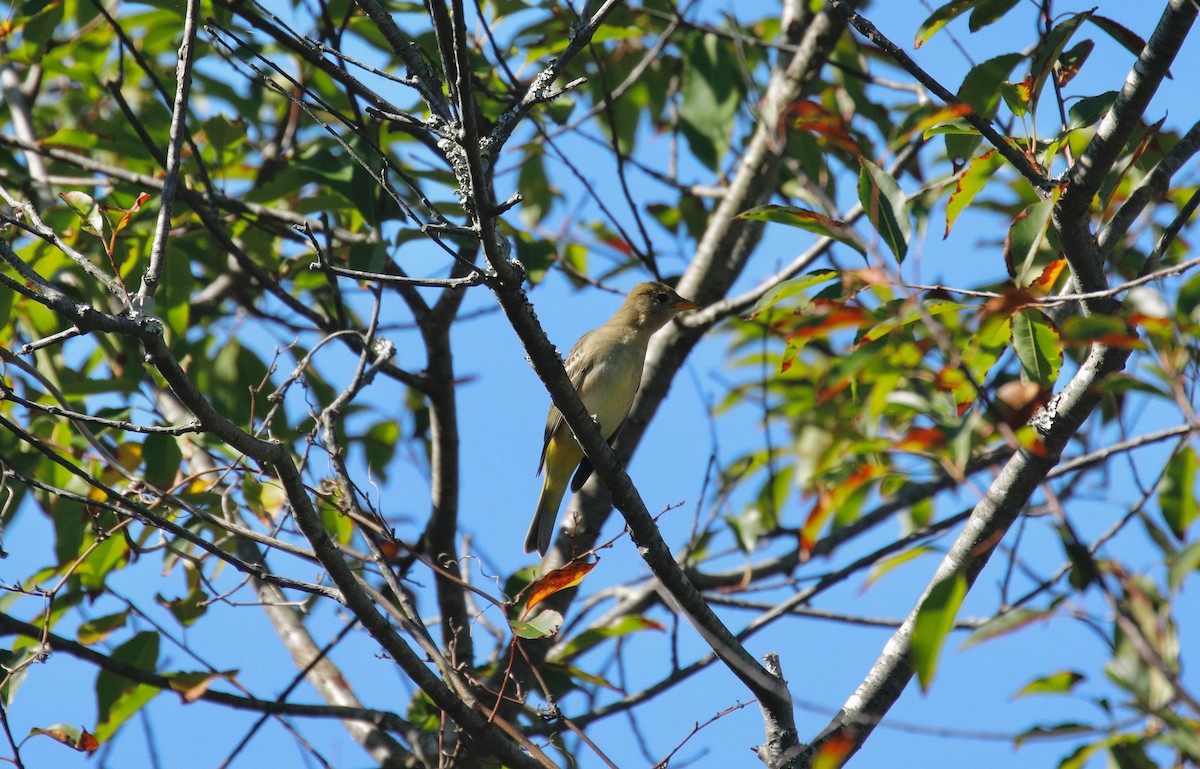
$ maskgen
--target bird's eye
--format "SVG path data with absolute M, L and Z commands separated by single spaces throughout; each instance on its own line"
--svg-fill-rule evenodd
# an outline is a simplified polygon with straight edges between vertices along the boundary
M 669 304 L 670 298 L 668 294 L 664 292 L 659 292 L 661 293 L 656 294 L 654 298 L 657 303 L 662 304 Z

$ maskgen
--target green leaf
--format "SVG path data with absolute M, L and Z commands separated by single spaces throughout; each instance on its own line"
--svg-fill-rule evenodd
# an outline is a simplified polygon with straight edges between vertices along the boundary
M 935 674 L 940 651 L 948 634 L 953 627 L 956 615 L 967 592 L 966 577 L 960 573 L 954 573 L 938 581 L 931 589 L 929 594 L 918 609 L 912 635 L 912 645 L 914 664 L 920 686 L 923 692 L 928 690 Z
M 1053 195 L 1048 198 L 1031 204 L 1018 214 L 1008 232 L 1004 247 L 1004 255 L 1009 274 L 1019 283 L 1024 285 L 1026 276 L 1031 270 L 1040 251 L 1045 243 L 1053 212 L 1058 196 Z
M 884 170 L 865 158 L 861 163 L 858 188 L 859 198 L 870 221 L 901 264 L 907 252 L 909 238 L 911 234 L 911 223 L 906 199 L 895 179 Z
M 917 32 L 914 41 L 914 47 L 919 48 L 953 19 L 980 4 L 981 0 L 952 0 L 939 7 L 922 23 Z
M 1011 53 L 998 56 L 979 63 L 968 72 L 957 92 L 957 96 L 961 101 L 970 106 L 982 117 L 990 120 L 995 116 L 1001 101 L 1001 86 L 1008 78 L 1016 65 L 1025 58 L 1021 53 Z M 982 140 L 976 129 L 972 128 L 966 135 L 948 134 L 945 141 L 948 158 L 957 165 L 974 155 Z
M 594 647 L 606 639 L 622 637 L 639 631 L 650 630 L 665 631 L 664 626 L 658 622 L 639 615 L 626 615 L 603 627 L 588 629 L 565 643 L 562 648 L 552 659 L 556 662 L 563 662 L 578 656 Z
M 1196 520 L 1198 509 L 1195 491 L 1198 462 L 1197 454 L 1191 446 L 1186 446 L 1171 458 L 1167 466 L 1159 494 L 1159 504 L 1165 519 L 1173 534 L 1182 541 L 1185 537 L 1187 529 Z
M 81 624 L 75 633 L 80 644 L 89 645 L 101 642 L 110 636 L 112 632 L 125 626 L 128 615 L 127 611 L 95 618 Z
M 750 317 L 756 316 L 780 302 L 802 292 L 811 287 L 834 281 L 840 278 L 841 273 L 837 270 L 827 269 L 820 269 L 781 283 L 770 290 L 758 300 Z M 808 297 L 802 297 L 799 304 L 804 305 L 808 303 Z
M 147 436 L 143 445 L 143 456 L 145 465 L 144 476 L 146 482 L 159 489 L 165 490 L 172 487 L 182 460 L 182 453 L 174 436 L 161 433 L 154 433 Z
M 1200 568 L 1200 542 L 1194 542 L 1181 550 L 1168 559 L 1168 578 L 1167 583 L 1171 593 L 1177 593 L 1191 574 Z
M 563 617 L 559 612 L 551 610 L 544 610 L 529 621 L 517 620 L 511 621 L 511 626 L 515 635 L 521 638 L 532 639 L 539 639 L 554 636 L 562 625 Z
M 1045 388 L 1051 388 L 1056 381 L 1062 362 L 1062 344 L 1058 331 L 1048 317 L 1037 309 L 1025 309 L 1014 314 L 1011 320 L 1013 345 L 1022 366 L 1023 372 L 1029 379 Z
M 1065 670 L 1037 678 L 1031 681 L 1015 693 L 1012 697 L 1016 698 L 1036 694 L 1060 694 L 1070 692 L 1075 686 L 1086 678 L 1083 674 L 1076 671 Z
M 947 238 L 956 219 L 971 203 L 992 177 L 1004 164 L 1002 157 L 993 149 L 973 159 L 958 181 L 946 204 L 946 226 L 943 238 Z
M 1092 15 L 1092 11 L 1087 11 L 1072 16 L 1054 27 L 1035 51 L 1031 65 L 1031 74 L 1033 81 L 1030 98 L 1031 109 L 1035 109 L 1046 80 L 1050 76 L 1066 45 L 1080 25 Z
M 96 235 L 103 237 L 104 231 L 104 219 L 96 202 L 91 196 L 79 191 L 70 191 L 59 194 L 60 199 L 66 204 L 68 208 L 80 218 L 86 230 Z
M 1098 95 L 1083 98 L 1075 102 L 1068 110 L 1068 131 L 1092 126 L 1097 124 L 1109 110 L 1119 94 L 1115 91 L 1109 91 Z
M 101 670 L 96 680 L 97 704 L 97 717 L 96 736 L 102 743 L 112 737 L 123 723 L 136 713 L 160 692 L 159 688 L 135 682 L 107 670 Z M 155 633 L 143 630 L 113 651 L 111 658 L 149 672 L 155 671 L 159 652 L 159 636 Z
M 1020 0 L 982 0 L 972 12 L 969 21 L 969 31 L 975 32 L 997 21 L 1020 2 Z
M 872 586 L 888 573 L 900 566 L 921 556 L 937 552 L 931 545 L 920 545 L 875 563 L 870 570 L 861 589 L 865 591 Z
M 865 256 L 865 248 L 854 231 L 843 222 L 813 211 L 791 206 L 769 204 L 756 207 L 740 214 L 735 218 L 778 223 L 806 230 L 832 239 L 849 246 Z
M 1049 619 L 1055 613 L 1054 609 L 1041 610 L 1018 608 L 992 618 L 987 621 L 960 644 L 959 650 L 965 650 L 981 643 L 1006 635 L 1022 628 L 1036 621 Z
M 707 34 L 683 46 L 681 98 L 679 115 L 681 129 L 697 159 L 712 170 L 718 170 L 722 159 L 729 150 L 734 122 L 741 99 L 742 81 L 739 64 L 730 47 L 714 34 Z

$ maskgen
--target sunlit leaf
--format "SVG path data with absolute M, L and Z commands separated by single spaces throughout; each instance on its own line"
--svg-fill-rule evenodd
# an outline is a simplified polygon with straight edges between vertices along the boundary
M 1010 276 L 1022 283 L 1046 241 L 1047 234 L 1057 197 L 1052 197 L 1035 202 L 1018 214 L 1009 229 L 1004 248 L 1005 260 Z
M 100 208 L 95 199 L 85 193 L 77 191 L 69 191 L 59 195 L 60 199 L 67 205 L 69 209 L 77 215 L 89 232 L 104 237 L 104 219 L 101 213 Z
M 1032 680 L 1013 695 L 1014 698 L 1037 694 L 1059 694 L 1068 693 L 1079 683 L 1085 680 L 1086 676 L 1076 671 L 1064 670 Z
M 840 275 L 838 271 L 830 269 L 822 269 L 784 282 L 771 289 L 758 300 L 750 317 L 755 317 L 780 302 L 790 298 L 814 286 L 830 282 L 838 279 Z
M 550 637 L 556 635 L 564 620 L 560 613 L 552 610 L 544 610 L 529 621 L 519 620 L 510 623 L 514 634 L 519 637 L 527 639 L 538 639 Z
M 557 661 L 571 659 L 594 647 L 606 639 L 623 637 L 632 633 L 650 630 L 662 632 L 667 629 L 661 623 L 639 615 L 626 615 L 603 627 L 591 628 L 565 642 L 562 648 L 553 658 Z

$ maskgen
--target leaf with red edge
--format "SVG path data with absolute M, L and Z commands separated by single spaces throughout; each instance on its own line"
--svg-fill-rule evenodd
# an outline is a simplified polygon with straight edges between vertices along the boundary
M 142 192 L 137 197 L 132 205 L 127 209 L 116 208 L 112 210 L 120 211 L 121 215 L 112 226 L 112 238 L 115 238 L 117 234 L 127 226 L 135 214 L 139 212 L 141 208 L 152 196 L 148 193 Z
M 907 199 L 893 176 L 870 160 L 862 160 L 858 188 L 859 198 L 867 217 L 896 258 L 898 263 L 902 263 L 906 255 L 911 228 Z
M 1089 316 L 1072 316 L 1065 321 L 1061 332 L 1064 342 L 1079 345 L 1089 345 L 1093 343 L 1100 343 L 1112 347 L 1128 349 L 1140 348 L 1144 345 L 1137 334 L 1127 323 L 1116 317 L 1096 315 Z
M 536 605 L 555 593 L 578 585 L 587 574 L 598 564 L 598 560 L 591 562 L 572 562 L 561 568 L 553 570 L 531 585 L 529 591 L 529 598 L 525 609 L 521 616 L 523 620 Z
M 1094 41 L 1089 39 L 1082 41 L 1065 52 L 1060 56 L 1058 69 L 1056 73 L 1056 80 L 1059 87 L 1064 87 L 1076 76 L 1094 48 Z
M 31 728 L 29 736 L 42 735 L 47 736 L 77 751 L 90 753 L 96 750 L 100 744 L 97 739 L 83 728 L 64 723 L 60 723 L 44 728 Z
M 837 733 L 820 742 L 811 765 L 814 769 L 840 769 L 843 765 L 855 746 L 854 740 L 847 733 Z
M 1014 220 L 1008 231 L 1004 246 L 1004 257 L 1009 276 L 1019 281 L 1026 275 L 1046 241 L 1053 211 L 1059 195 L 1056 193 L 1046 199 L 1034 202 L 1020 212 Z
M 873 464 L 863 464 L 855 469 L 850 475 L 839 483 L 823 485 L 817 492 L 818 499 L 805 521 L 800 532 L 800 557 L 802 561 L 807 559 L 816 543 L 817 537 L 832 514 L 839 513 L 839 520 L 845 508 L 854 509 L 852 503 L 856 498 L 860 499 L 869 488 L 868 484 L 873 484 L 882 474 L 881 468 Z
M 1035 50 L 1030 72 L 1033 82 L 1030 103 L 1034 109 L 1047 79 L 1052 72 L 1066 45 L 1080 25 L 1094 14 L 1090 10 L 1071 16 L 1055 26 Z
M 1146 45 L 1146 41 L 1136 33 L 1113 20 L 1107 17 L 1094 14 L 1088 20 L 1107 34 L 1132 54 L 1139 57 Z M 1173 74 L 1168 70 L 1166 77 L 1173 79 Z
M 1005 164 L 1000 154 L 993 149 L 973 159 L 966 169 L 960 176 L 957 183 L 946 204 L 946 225 L 943 238 L 947 238 L 955 221 L 962 212 L 967 208 L 996 172 Z
M 930 131 L 941 125 L 948 123 L 953 123 L 964 116 L 974 112 L 973 107 L 965 103 L 944 106 L 922 117 L 901 134 L 893 141 L 897 143 L 906 143 L 914 136 L 919 133 L 927 137 Z M 972 131 L 978 131 L 972 127 Z
M 813 211 L 791 206 L 769 204 L 755 207 L 740 214 L 734 218 L 778 223 L 795 227 L 827 237 L 849 246 L 865 256 L 866 251 L 857 234 L 843 222 Z

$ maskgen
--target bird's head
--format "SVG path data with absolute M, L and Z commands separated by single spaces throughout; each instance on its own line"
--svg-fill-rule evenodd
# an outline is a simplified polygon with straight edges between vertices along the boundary
M 635 286 L 617 314 L 639 328 L 648 329 L 652 332 L 659 329 L 683 310 L 699 309 L 699 305 L 682 297 L 672 287 L 660 282 L 645 282 Z

